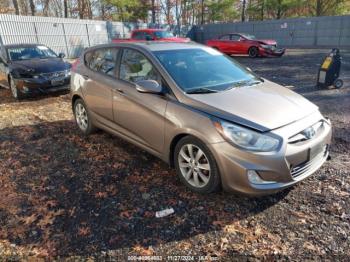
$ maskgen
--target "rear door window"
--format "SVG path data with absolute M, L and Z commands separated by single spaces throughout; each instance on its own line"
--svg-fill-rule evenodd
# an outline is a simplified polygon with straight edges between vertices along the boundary
M 224 35 L 219 38 L 221 40 L 230 40 L 230 35 Z
M 88 52 L 85 56 L 85 60 L 86 66 L 90 68 L 91 70 L 104 74 L 114 77 L 117 75 L 115 73 L 118 49 L 116 48 L 101 48 L 103 49 L 98 49 L 91 52 Z
M 234 41 L 239 41 L 241 37 L 240 35 L 232 34 L 231 36 L 231 40 Z

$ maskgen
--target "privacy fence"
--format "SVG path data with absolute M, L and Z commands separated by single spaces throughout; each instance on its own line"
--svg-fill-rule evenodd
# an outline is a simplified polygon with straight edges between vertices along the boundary
M 107 43 L 113 38 L 122 38 L 129 37 L 132 30 L 136 28 L 145 28 L 149 25 L 142 23 L 129 23 L 87 20 L 56 18 L 51 17 L 21 16 L 0 14 L 0 44 L 23 43 L 40 43 L 48 46 L 58 53 L 63 52 L 70 58 L 74 58 L 78 56 L 84 48 L 99 44 Z M 214 38 L 222 34 L 233 32 L 237 32 L 253 34 L 259 38 L 269 38 L 276 39 L 280 45 L 290 47 L 337 47 L 350 48 L 350 16 L 336 16 L 334 17 L 318 17 L 304 18 L 236 23 L 206 24 L 207 25 L 193 27 L 189 33 L 189 35 L 193 40 L 204 43 L 208 39 Z M 184 27 L 179 30 L 183 36 L 190 28 Z M 162 27 L 170 27 L 163 24 Z
M 89 20 L 68 19 L 47 17 L 39 17 L 8 15 L 0 14 L 0 44 L 25 43 L 40 43 L 48 46 L 58 53 L 62 52 L 71 58 L 77 57 L 85 47 L 87 47 L 99 44 L 108 43 L 110 39 L 115 37 L 120 38 L 128 37 L 132 29 L 147 27 L 147 24 L 112 22 Z
M 206 40 L 218 37 L 220 35 L 233 32 L 252 34 L 261 39 L 276 39 L 280 45 L 288 47 L 335 47 L 350 48 L 350 16 L 333 16 L 331 17 L 314 17 L 276 20 L 233 23 L 207 24 L 202 26 L 197 26 L 192 29 L 192 36 L 193 40 L 204 43 Z

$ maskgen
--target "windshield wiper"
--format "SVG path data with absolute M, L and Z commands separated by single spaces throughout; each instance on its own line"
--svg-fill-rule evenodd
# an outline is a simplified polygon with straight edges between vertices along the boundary
M 264 81 L 251 81 L 247 80 L 249 81 L 240 81 L 233 84 L 228 88 L 224 90 L 226 91 L 229 90 L 233 88 L 246 86 L 250 86 L 262 83 Z
M 187 94 L 199 94 L 214 93 L 218 92 L 218 91 L 206 88 L 197 88 L 195 89 L 194 89 L 186 91 Z

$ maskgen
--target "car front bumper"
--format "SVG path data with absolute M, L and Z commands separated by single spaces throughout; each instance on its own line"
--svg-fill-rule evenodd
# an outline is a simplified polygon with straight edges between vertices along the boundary
M 284 48 L 278 48 L 272 49 L 259 47 L 259 55 L 261 56 L 265 56 L 269 57 L 270 56 L 274 57 L 277 56 L 281 56 L 285 53 L 286 49 Z
M 48 79 L 36 79 L 32 78 L 14 79 L 15 82 L 17 87 L 18 91 L 25 95 L 43 94 L 48 93 L 61 91 L 65 90 L 69 90 L 70 86 L 70 77 L 66 77 L 64 78 L 58 82 L 53 84 L 52 80 Z
M 283 139 L 283 144 L 278 152 L 264 153 L 255 153 L 236 148 L 226 141 L 209 145 L 211 149 L 214 153 L 221 175 L 223 189 L 226 191 L 232 191 L 255 196 L 272 194 L 297 183 L 316 172 L 328 158 L 332 132 L 330 122 L 322 117 L 320 113 L 316 113 L 302 120 L 274 131 L 274 133 L 280 135 Z M 296 134 L 307 128 L 312 124 L 319 121 L 323 122 L 322 130 L 313 138 L 300 143 L 292 144 L 289 143 L 290 134 Z M 252 172 L 258 175 L 261 180 L 261 183 L 252 182 L 248 177 L 248 172 Z M 311 157 L 311 153 L 313 148 L 320 148 L 318 154 Z

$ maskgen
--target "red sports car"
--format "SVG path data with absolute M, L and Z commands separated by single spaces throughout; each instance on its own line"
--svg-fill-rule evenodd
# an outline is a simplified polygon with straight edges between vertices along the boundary
M 222 52 L 230 55 L 239 54 L 247 54 L 251 57 L 264 56 L 282 56 L 286 50 L 283 48 L 278 48 L 276 40 L 264 40 L 256 39 L 254 35 L 232 33 L 230 34 L 221 35 L 218 39 L 208 40 L 207 45 L 217 49 Z

